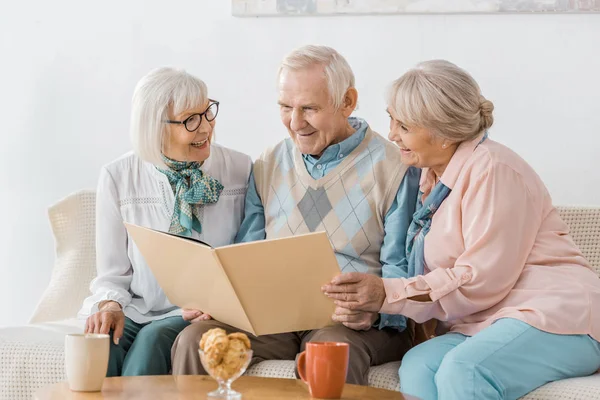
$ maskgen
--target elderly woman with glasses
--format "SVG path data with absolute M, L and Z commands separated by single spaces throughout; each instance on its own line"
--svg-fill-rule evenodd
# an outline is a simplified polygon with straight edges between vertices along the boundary
M 134 243 L 128 238 L 124 222 L 198 239 L 217 247 L 233 243 L 243 217 L 244 199 L 252 163 L 248 156 L 213 143 L 215 123 L 220 103 L 209 98 L 205 82 L 181 70 L 161 68 L 151 72 L 140 80 L 133 95 L 130 131 L 134 150 L 102 168 L 97 191 L 96 243 L 98 277 L 91 282 L 92 295 L 85 300 L 80 316 L 87 317 L 85 333 L 112 333 L 108 376 L 157 375 L 171 373 L 171 347 L 178 333 L 192 322 L 211 318 L 200 310 L 181 310 L 169 302 Z
M 406 252 L 409 266 L 405 277 L 383 279 L 372 275 L 351 273 L 339 276 L 322 289 L 339 305 L 334 320 L 342 322 L 356 311 L 400 314 L 420 323 L 437 323 L 437 330 L 429 330 L 428 340 L 414 347 L 405 355 L 399 372 L 402 391 L 425 400 L 517 399 L 547 382 L 593 374 L 600 366 L 600 280 L 568 234 L 568 228 L 559 215 L 543 182 L 530 165 L 507 147 L 493 140 L 487 133 L 493 122 L 493 104 L 482 96 L 479 86 L 466 71 L 447 61 L 435 60 L 421 63 L 394 82 L 389 93 L 387 110 L 390 116 L 390 139 L 398 145 L 404 164 L 423 168 L 417 208 L 407 234 Z

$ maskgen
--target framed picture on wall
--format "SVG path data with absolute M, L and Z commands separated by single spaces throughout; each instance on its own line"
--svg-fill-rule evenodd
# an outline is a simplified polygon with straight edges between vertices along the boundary
M 303 16 L 326 15 L 368 14 L 415 14 L 438 13 L 571 13 L 600 12 L 600 0 L 232 0 L 232 10 L 234 16 Z

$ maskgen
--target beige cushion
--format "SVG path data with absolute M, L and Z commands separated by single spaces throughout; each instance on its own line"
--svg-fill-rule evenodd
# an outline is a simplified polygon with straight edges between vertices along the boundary
M 65 334 L 83 332 L 83 321 L 71 319 L 70 320 L 16 327 L 0 328 L 0 400 L 30 400 L 37 389 L 57 382 L 66 380 L 66 376 L 64 364 L 64 352 Z
M 89 287 L 91 280 L 96 276 L 95 257 L 95 191 L 85 190 L 70 195 L 49 208 L 48 214 L 55 241 L 56 254 L 54 266 L 50 282 L 43 295 L 29 323 L 38 323 L 50 321 L 56 321 L 75 317 L 84 299 L 90 295 Z
M 369 386 L 391 390 L 400 391 L 398 371 L 401 363 L 399 362 L 393 362 L 370 368 L 368 379 Z M 253 376 L 269 377 L 295 379 L 295 362 L 290 360 L 283 361 L 279 360 L 273 360 L 269 361 L 264 361 L 251 367 L 246 373 L 246 375 Z
M 596 374 L 591 376 L 578 378 L 567 379 L 554 382 L 545 385 L 530 393 L 522 398 L 524 400 L 595 400 L 600 399 L 600 374 Z

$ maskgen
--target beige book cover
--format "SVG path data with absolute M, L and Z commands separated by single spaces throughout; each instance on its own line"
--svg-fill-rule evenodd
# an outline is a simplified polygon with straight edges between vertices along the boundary
M 198 309 L 211 315 L 214 319 L 252 333 L 258 335 L 318 329 L 332 324 L 331 318 L 335 305 L 319 289 L 340 272 L 336 258 L 326 233 L 321 232 L 285 238 L 258 241 L 213 248 L 197 240 L 125 223 L 127 229 L 171 303 L 182 308 Z

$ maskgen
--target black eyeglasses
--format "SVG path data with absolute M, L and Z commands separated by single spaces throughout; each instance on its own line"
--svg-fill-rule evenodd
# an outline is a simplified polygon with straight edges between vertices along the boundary
M 210 104 L 204 112 L 200 113 L 193 114 L 188 117 L 184 121 L 166 120 L 162 122 L 173 124 L 183 124 L 187 131 L 192 132 L 196 131 L 200 127 L 202 120 L 203 115 L 209 123 L 216 118 L 219 108 L 219 102 L 215 100 L 209 99 Z

